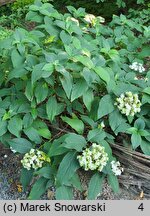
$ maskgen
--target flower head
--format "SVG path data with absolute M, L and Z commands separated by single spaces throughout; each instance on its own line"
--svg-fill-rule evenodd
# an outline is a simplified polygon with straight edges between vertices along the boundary
M 105 148 L 102 146 L 95 143 L 93 143 L 91 147 L 85 149 L 82 153 L 82 155 L 77 156 L 78 161 L 79 159 L 80 166 L 84 168 L 86 171 L 89 170 L 97 170 L 101 172 L 106 165 L 109 158 L 108 159 L 108 155 L 105 151 Z
M 36 169 L 41 168 L 44 162 L 50 162 L 50 158 L 42 151 L 35 149 L 31 149 L 29 153 L 26 153 L 21 161 L 22 164 L 24 168 L 27 168 L 25 169 L 30 170 L 32 168 L 36 170 Z
M 133 62 L 130 66 L 129 64 L 129 68 L 135 71 L 139 71 L 137 72 L 141 73 L 145 71 L 145 67 L 144 69 L 143 64 L 137 62 Z
M 141 108 L 141 103 L 139 99 L 138 100 L 138 96 L 137 94 L 133 94 L 133 93 L 129 91 L 129 92 L 124 93 L 126 94 L 121 94 L 119 98 L 117 98 L 115 104 L 121 112 L 121 113 L 126 115 L 127 116 L 134 116 L 135 114 L 140 112 L 141 111 L 140 106 Z
M 97 22 L 102 23 L 106 22 L 105 21 L 105 19 L 103 17 L 99 16 L 97 16 L 97 17 L 92 14 L 86 14 L 84 18 L 85 21 L 93 26 L 95 26 Z
M 111 167 L 112 171 L 114 174 L 114 175 L 118 176 L 119 174 L 120 176 L 123 171 L 124 170 L 121 166 L 119 161 L 116 162 L 114 161 L 111 162 Z

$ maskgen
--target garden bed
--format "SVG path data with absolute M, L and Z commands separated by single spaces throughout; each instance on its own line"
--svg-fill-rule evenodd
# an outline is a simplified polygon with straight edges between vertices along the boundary
M 20 156 L 16 155 L 11 151 L 0 144 L 0 200 L 22 200 L 27 199 L 30 191 L 31 185 L 29 187 L 27 191 L 24 191 L 20 182 L 20 173 L 21 167 L 20 160 Z M 101 195 L 97 197 L 97 199 L 104 200 L 122 200 L 145 199 L 149 199 L 150 197 L 149 186 L 150 188 L 149 179 L 144 179 L 143 172 L 138 171 L 133 173 L 128 171 L 129 166 L 128 166 L 126 161 L 124 161 L 125 173 L 119 178 L 120 186 L 120 192 L 117 194 L 113 193 L 113 192 L 109 185 L 105 182 L 103 186 L 103 191 Z M 74 192 L 74 199 L 86 199 L 86 191 L 91 175 L 88 173 L 80 171 L 80 175 L 81 181 L 85 190 L 84 190 L 83 194 L 76 190 Z M 55 199 L 55 194 L 53 188 L 49 188 L 47 192 L 41 197 L 42 200 L 46 200 Z M 138 177 L 135 177 L 137 173 Z M 116 154 L 118 155 L 118 151 Z M 150 167 L 149 170 L 150 172 Z

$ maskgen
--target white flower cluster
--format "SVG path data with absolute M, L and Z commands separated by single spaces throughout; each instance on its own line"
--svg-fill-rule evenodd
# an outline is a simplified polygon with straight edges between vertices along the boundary
M 105 148 L 102 146 L 95 143 L 94 142 L 90 148 L 86 148 L 82 153 L 82 155 L 78 156 L 77 157 L 78 161 L 79 159 L 80 166 L 84 168 L 86 171 L 91 170 L 97 170 L 101 172 L 106 165 L 109 158 L 108 159 L 108 155 L 105 151 Z
M 145 71 L 145 67 L 144 69 L 143 64 L 136 62 L 134 62 L 129 66 L 132 70 L 137 71 L 140 73 L 144 72 Z
M 16 153 L 18 151 L 14 150 L 11 146 L 10 149 L 13 153 Z
M 96 22 L 99 21 L 97 22 L 104 23 L 105 21 L 105 19 L 103 17 L 99 16 L 96 17 L 92 14 L 86 14 L 84 18 L 85 21 L 93 26 L 95 26 Z
M 136 94 L 131 93 L 133 92 L 126 92 L 125 94 L 121 94 L 119 98 L 117 98 L 115 103 L 114 104 L 115 106 L 116 104 L 119 110 L 120 110 L 122 114 L 125 114 L 127 116 L 134 116 L 135 114 L 140 112 L 141 111 L 140 106 L 141 108 L 141 103 L 139 99 L 138 100 L 138 95 Z
M 113 171 L 114 175 L 118 176 L 119 174 L 120 176 L 123 171 L 124 170 L 121 166 L 119 161 L 115 162 L 117 161 L 112 161 L 111 163 L 112 173 Z
M 43 152 L 35 149 L 31 149 L 29 153 L 26 153 L 21 161 L 22 164 L 24 168 L 26 168 L 28 170 L 32 169 L 32 168 L 36 170 L 36 169 L 41 168 L 44 162 L 50 162 L 50 158 Z

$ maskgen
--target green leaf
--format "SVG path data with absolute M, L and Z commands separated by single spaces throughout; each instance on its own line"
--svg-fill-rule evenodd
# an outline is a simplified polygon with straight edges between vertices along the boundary
M 12 117 L 8 123 L 8 128 L 9 132 L 17 137 L 20 137 L 20 133 L 22 129 L 22 121 L 20 117 L 15 116 L 13 117 Z
M 7 131 L 7 121 L 0 120 L 0 136 L 4 135 Z
M 60 34 L 60 37 L 63 43 L 64 44 L 70 45 L 68 44 L 70 44 L 72 40 L 72 36 L 70 36 L 67 32 L 66 33 L 63 29 Z
M 19 66 L 17 65 L 22 65 L 24 60 L 24 59 L 19 53 L 16 49 L 14 49 L 11 54 L 11 58 L 13 65 L 14 68 L 17 68 Z
M 54 70 L 54 65 L 51 63 L 47 63 L 47 65 L 46 63 L 42 69 L 44 71 L 46 71 L 42 73 L 42 77 L 45 78 L 46 78 L 50 77 Z
M 28 114 L 25 114 L 23 120 L 23 124 L 24 128 L 26 128 L 30 127 L 33 122 L 33 119 L 30 113 L 26 113 Z
M 28 199 L 31 200 L 39 200 L 41 195 L 44 194 L 47 188 L 46 189 L 46 185 L 48 181 L 48 179 L 46 179 L 43 177 L 42 177 L 38 179 L 34 184 L 29 195 Z
M 145 123 L 143 119 L 138 118 L 134 123 L 134 127 L 138 129 L 138 130 L 146 128 L 145 127 Z
M 145 136 L 150 136 L 150 133 L 145 130 L 141 129 L 137 131 L 139 132 L 138 133 L 142 136 L 147 137 Z
M 58 106 L 57 108 L 58 105 L 55 97 L 50 97 L 46 105 L 46 110 L 48 117 L 51 122 L 53 121 L 57 113 Z
M 66 71 L 66 72 L 62 73 L 62 75 L 64 76 L 60 77 L 60 80 L 62 84 L 64 90 L 69 100 L 70 98 L 73 85 L 73 81 L 72 77 L 70 73 Z
M 150 156 L 150 142 L 146 141 L 147 140 L 142 140 L 140 146 L 145 155 L 146 155 Z
M 115 110 L 111 113 L 109 115 L 109 124 L 112 130 L 115 132 L 115 131 L 119 126 L 120 125 L 126 121 L 120 113 L 118 109 Z M 116 132 L 115 134 L 117 135 Z
M 128 128 L 126 132 L 130 134 L 137 133 L 138 133 L 138 129 L 134 127 L 129 127 L 131 128 Z
M 119 191 L 119 184 L 118 179 L 114 174 L 110 174 L 107 176 L 108 182 L 109 184 L 115 193 L 118 193 Z
M 57 177 L 56 175 L 57 180 L 60 184 L 64 184 L 68 182 L 73 176 L 76 171 L 79 167 L 79 164 L 77 160 L 77 153 L 73 151 L 72 151 L 68 153 L 67 153 L 61 162 L 59 168 L 58 167 Z
M 30 80 L 29 80 L 26 85 L 25 94 L 25 95 L 29 101 L 32 101 L 33 99 L 33 87 Z
M 95 129 L 91 130 L 90 130 L 87 136 L 88 140 L 88 141 L 93 142 L 95 142 L 100 143 L 103 139 L 104 141 L 104 139 L 106 136 L 105 132 L 102 130 L 98 128 Z
M 75 150 L 80 152 L 81 150 L 82 152 L 83 147 L 87 146 L 86 145 L 86 141 L 84 137 L 83 136 L 72 133 L 70 133 L 67 135 L 67 139 L 66 137 L 65 141 L 62 146 L 63 146 L 69 149 L 75 149 Z
M 40 176 L 45 178 L 48 179 L 52 179 L 53 181 L 54 177 L 54 170 L 49 166 L 45 166 L 47 167 L 43 167 L 37 171 L 34 172 L 35 175 L 40 175 Z
M 11 71 L 8 75 L 8 80 L 10 80 L 14 78 L 20 78 L 27 74 L 28 72 L 23 66 L 22 64 L 22 67 L 19 66 Z
M 37 102 L 37 104 L 41 103 L 43 101 L 47 98 L 48 94 L 48 87 L 46 83 L 45 84 L 41 83 L 38 83 L 37 87 L 35 89 L 35 95 Z
M 143 92 L 149 94 L 150 94 L 150 87 L 148 87 L 144 89 Z
M 28 188 L 27 187 L 30 183 L 33 176 L 33 170 L 28 170 L 24 168 L 22 168 L 21 173 L 20 181 L 23 186 L 24 189 Z
M 12 148 L 13 149 L 18 152 L 20 153 L 24 153 L 22 154 L 29 152 L 31 150 L 32 146 L 32 144 L 27 140 L 23 138 L 15 138 L 8 142 L 9 144 Z
M 24 129 L 24 132 L 29 139 L 37 144 L 40 144 L 42 140 L 41 139 L 38 132 L 35 128 L 31 127 Z
M 91 110 L 91 106 L 94 99 L 93 89 L 92 91 L 92 89 L 88 89 L 83 95 L 83 101 L 89 112 Z
M 48 153 L 49 156 L 52 157 L 57 155 L 61 155 L 67 152 L 68 152 L 68 148 L 67 150 L 66 148 L 62 146 L 62 142 L 63 144 L 65 140 L 67 136 L 68 135 L 64 135 L 62 136 L 58 139 L 55 139 L 52 144 L 51 143 L 50 149 Z
M 72 200 L 73 198 L 73 193 L 72 188 L 64 185 L 56 189 L 56 199 L 59 200 Z
M 71 97 L 71 102 L 78 98 L 84 94 L 88 88 L 88 86 L 85 80 L 83 79 L 78 79 L 77 81 L 73 86 Z
M 102 191 L 102 187 L 104 179 L 104 176 L 99 173 L 97 173 L 93 175 L 89 183 L 88 192 L 88 200 L 92 200 L 96 199 L 96 198 Z
M 136 133 L 133 133 L 131 137 L 131 142 L 134 150 L 135 149 L 141 144 L 141 138 L 140 134 Z
M 42 129 L 38 129 L 38 131 L 39 135 L 47 139 L 50 139 L 51 137 L 51 133 L 48 128 L 40 128 Z
M 42 70 L 44 65 L 44 63 L 41 63 L 36 65 L 33 67 L 32 76 L 31 74 L 31 79 L 32 85 L 38 80 L 42 77 L 42 75 L 44 72 L 44 70 Z
M 76 173 L 75 173 L 71 179 L 69 181 L 69 185 L 67 186 L 73 186 L 73 187 L 78 189 L 79 191 L 83 191 L 83 190 L 80 179 L 79 175 Z
M 94 67 L 94 65 L 92 61 L 89 57 L 85 56 L 78 55 L 78 56 L 73 57 L 73 61 L 75 62 L 79 62 L 82 63 L 82 64 L 90 69 Z
M 110 113 L 114 110 L 114 104 L 112 99 L 110 95 L 106 95 L 102 97 L 99 103 L 98 114 L 98 118 L 100 118 Z
M 84 123 L 76 117 L 77 118 L 70 119 L 72 118 L 65 117 L 61 117 L 63 121 L 67 123 L 68 124 L 80 134 L 82 134 L 84 130 Z
M 102 80 L 103 80 L 108 84 L 110 80 L 110 76 L 107 70 L 99 66 L 99 67 L 94 68 L 95 71 Z

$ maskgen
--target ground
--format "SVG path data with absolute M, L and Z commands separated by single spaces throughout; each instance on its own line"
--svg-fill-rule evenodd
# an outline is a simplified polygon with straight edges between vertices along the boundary
M 20 157 L 1 145 L 0 146 L 0 200 L 20 200 L 27 199 L 27 198 L 29 191 L 24 192 L 22 189 L 19 179 L 20 173 Z M 120 187 L 120 193 L 118 194 L 114 194 L 111 189 L 108 185 L 109 184 L 105 183 L 103 189 L 103 193 L 96 199 L 105 200 L 123 200 L 140 199 L 140 194 L 141 192 L 139 188 L 129 187 L 128 188 L 121 184 Z M 86 189 L 89 178 L 89 177 L 86 172 L 81 172 L 80 174 L 82 185 L 83 183 L 84 189 Z M 52 189 L 49 189 L 42 197 L 41 199 L 47 199 L 45 200 L 54 199 L 54 193 Z M 74 195 L 74 199 L 85 199 L 86 195 L 86 192 L 82 193 L 82 194 L 75 190 Z M 130 175 L 129 178 L 130 180 Z

